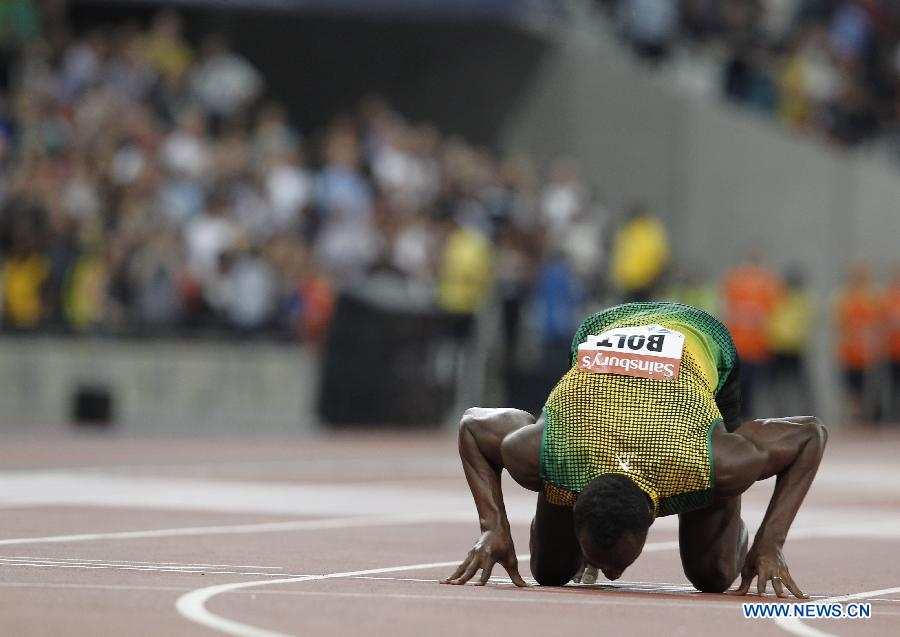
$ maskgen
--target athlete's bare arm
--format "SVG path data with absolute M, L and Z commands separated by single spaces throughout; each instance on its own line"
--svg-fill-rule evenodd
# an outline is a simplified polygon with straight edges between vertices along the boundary
M 501 472 L 505 467 L 512 478 L 526 489 L 539 491 L 539 457 L 543 422 L 536 422 L 530 413 L 513 409 L 494 409 L 474 408 L 466 411 L 460 423 L 459 436 L 459 450 L 465 474 L 477 508 L 482 534 L 465 559 L 452 575 L 441 582 L 452 584 L 465 584 L 481 569 L 480 586 L 488 581 L 494 564 L 501 563 L 517 586 L 527 586 L 520 575 L 501 490 Z
M 772 581 L 773 588 L 779 597 L 786 596 L 783 585 L 797 597 L 805 597 L 790 575 L 782 550 L 790 527 L 816 474 L 826 446 L 827 432 L 823 424 L 814 416 L 750 421 L 743 424 L 733 433 L 729 434 L 721 427 L 715 430 L 712 439 L 716 493 L 717 498 L 724 499 L 736 496 L 747 490 L 754 482 L 777 476 L 775 489 L 764 518 L 744 563 L 738 594 L 746 594 L 754 578 L 758 579 L 757 588 L 759 593 L 764 595 L 768 581 Z

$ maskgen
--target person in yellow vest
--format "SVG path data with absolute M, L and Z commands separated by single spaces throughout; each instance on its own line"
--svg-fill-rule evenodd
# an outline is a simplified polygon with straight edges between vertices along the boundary
M 168 81 L 180 81 L 187 73 L 194 58 L 194 53 L 182 36 L 183 25 L 181 17 L 175 10 L 163 10 L 154 17 L 152 28 L 146 38 L 144 49 L 145 60 L 150 66 Z
M 28 225 L 23 223 L 14 229 L 14 238 L 8 255 L 3 259 L 0 280 L 2 286 L 3 310 L 4 323 L 14 329 L 28 329 L 36 327 L 42 321 L 44 313 L 43 291 L 50 267 L 49 261 L 45 255 L 36 249 L 33 231 Z
M 517 409 L 468 409 L 460 422 L 459 451 L 481 524 L 481 534 L 464 560 L 443 583 L 464 584 L 481 571 L 478 584 L 486 584 L 495 563 L 503 564 L 516 586 L 528 585 L 520 575 L 501 490 L 501 473 L 504 467 L 518 484 L 538 493 L 536 513 L 531 528 L 531 573 L 540 585 L 563 585 L 573 579 L 590 582 L 600 570 L 608 579 L 617 580 L 642 552 L 650 525 L 657 517 L 678 514 L 680 551 L 685 574 L 695 587 L 704 592 L 725 592 L 740 574 L 739 594 L 747 593 L 754 578 L 761 594 L 770 583 L 778 597 L 806 597 L 791 576 L 783 552 L 784 540 L 819 467 L 828 435 L 818 418 L 802 417 L 740 422 L 739 362 L 729 331 L 714 317 L 689 306 L 672 303 L 632 303 L 609 308 L 587 318 L 576 333 L 570 352 L 571 367 L 552 391 L 539 418 Z M 779 482 L 751 548 L 740 514 L 741 496 L 754 482 L 775 476 Z
M 624 224 L 617 231 L 613 239 L 610 269 L 613 284 L 622 292 L 628 301 L 645 301 L 651 298 L 668 265 L 670 256 L 668 238 L 665 228 L 660 219 L 652 215 L 642 205 L 637 205 L 632 210 Z
M 487 297 L 492 281 L 492 266 L 493 262 L 491 242 L 477 229 L 454 223 L 449 231 L 440 260 L 437 275 L 437 302 L 440 309 L 454 318 L 454 335 L 462 340 L 470 333 L 473 318 Z
M 99 246 L 90 246 L 78 259 L 72 272 L 68 284 L 64 300 L 64 310 L 67 321 L 76 331 L 87 331 L 101 323 L 103 316 L 107 277 L 106 263 Z

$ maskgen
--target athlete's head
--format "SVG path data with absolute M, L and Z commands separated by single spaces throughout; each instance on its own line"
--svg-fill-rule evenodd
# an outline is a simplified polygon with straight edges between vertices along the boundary
M 653 517 L 652 504 L 648 496 L 629 478 L 620 474 L 605 474 L 590 481 L 579 495 L 574 508 L 574 526 L 576 535 L 587 561 L 601 570 L 609 580 L 618 579 L 624 570 L 634 562 L 642 551 Z

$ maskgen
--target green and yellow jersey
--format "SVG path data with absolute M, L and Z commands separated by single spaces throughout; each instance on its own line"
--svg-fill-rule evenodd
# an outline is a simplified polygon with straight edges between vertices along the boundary
M 629 476 L 651 499 L 659 517 L 705 507 L 710 503 L 714 486 L 710 436 L 713 426 L 723 418 L 715 399 L 738 359 L 729 331 L 714 317 L 690 306 L 664 302 L 621 304 L 593 315 L 583 322 L 573 340 L 570 361 L 572 365 L 550 394 L 543 409 L 545 424 L 541 449 L 540 468 L 544 494 L 551 503 L 571 506 L 589 480 L 609 472 Z M 590 337 L 617 329 L 657 325 L 684 335 L 679 374 L 675 379 L 646 378 L 612 373 L 595 373 L 578 368 L 578 347 Z

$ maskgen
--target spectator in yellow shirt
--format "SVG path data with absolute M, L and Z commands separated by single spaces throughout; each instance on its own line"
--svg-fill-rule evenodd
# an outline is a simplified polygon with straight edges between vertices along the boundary
M 168 79 L 178 81 L 185 76 L 194 59 L 193 51 L 183 38 L 182 33 L 182 20 L 179 14 L 173 10 L 164 10 L 155 17 L 152 29 L 147 39 L 145 53 L 146 62 L 156 71 Z
M 634 207 L 623 225 L 619 228 L 614 237 L 611 258 L 611 273 L 613 284 L 624 294 L 626 302 L 650 300 L 669 262 L 669 244 L 666 230 L 660 219 L 652 215 L 643 206 L 639 205 Z
M 47 258 L 36 249 L 33 232 L 29 226 L 22 224 L 15 229 L 13 241 L 9 255 L 4 259 L 2 269 L 2 297 L 4 301 L 3 314 L 5 324 L 16 329 L 26 329 L 36 327 L 43 318 L 44 309 L 42 296 L 44 284 L 49 272 L 49 263 Z
M 484 235 L 476 230 L 456 225 L 450 232 L 445 244 L 438 272 L 437 296 L 440 309 L 448 313 L 471 319 L 481 306 L 487 296 L 492 279 L 492 251 L 490 242 Z

